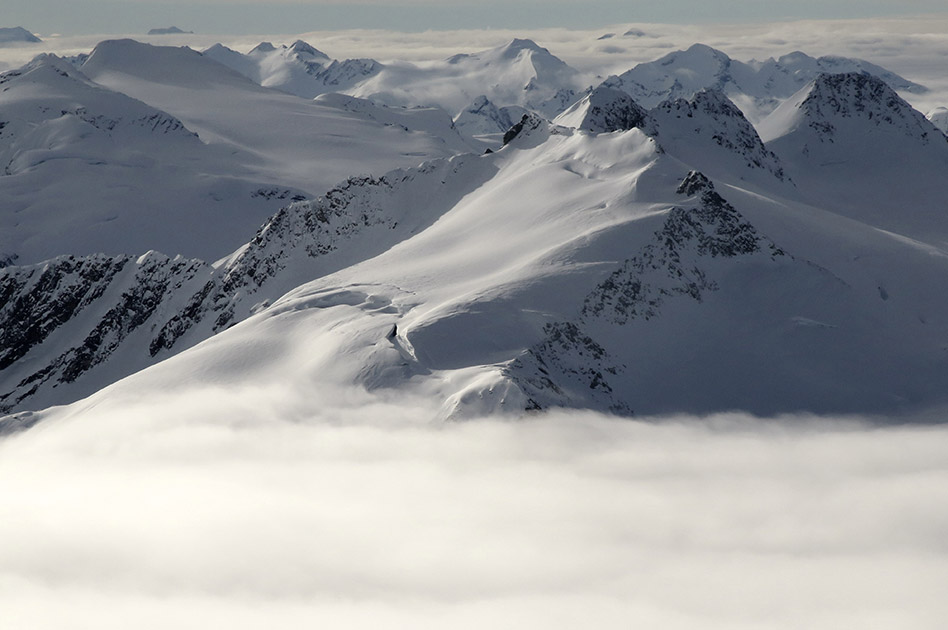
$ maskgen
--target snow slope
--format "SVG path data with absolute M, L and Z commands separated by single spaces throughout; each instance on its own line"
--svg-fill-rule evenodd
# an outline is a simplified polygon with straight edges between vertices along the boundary
M 30 264 L 63 254 L 130 254 L 154 249 L 212 260 L 228 253 L 246 239 L 246 234 L 300 191 L 272 185 L 243 166 L 221 147 L 207 146 L 175 116 L 95 84 L 63 59 L 43 54 L 23 68 L 0 76 L 0 259 Z
M 353 173 L 378 173 L 402 166 L 411 166 L 430 158 L 448 156 L 471 149 L 453 129 L 449 116 L 436 120 L 427 109 L 398 110 L 399 123 L 379 123 L 369 115 L 263 88 L 236 72 L 190 49 L 152 46 L 129 40 L 101 42 L 82 66 L 82 71 L 96 82 L 175 115 L 209 144 L 225 146 L 250 170 L 271 183 L 303 189 L 315 197 Z
M 948 139 L 928 120 L 903 100 L 883 80 L 867 75 L 851 73 L 836 75 L 822 75 L 782 105 L 758 126 L 768 147 L 778 155 L 803 195 L 812 202 L 859 221 L 943 248 L 948 247 L 948 181 L 944 177 L 948 164 Z

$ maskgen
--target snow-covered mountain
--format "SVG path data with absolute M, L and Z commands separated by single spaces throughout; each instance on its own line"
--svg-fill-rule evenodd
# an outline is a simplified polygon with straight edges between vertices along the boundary
M 602 85 L 625 91 L 644 107 L 654 107 L 663 101 L 681 98 L 688 99 L 703 89 L 719 89 L 738 105 L 754 123 L 821 74 L 853 73 L 870 74 L 880 78 L 896 90 L 912 92 L 924 92 L 925 88 L 879 66 L 863 60 L 831 56 L 813 58 L 801 52 L 796 52 L 763 61 L 742 62 L 731 58 L 723 52 L 702 44 L 696 44 L 686 50 L 673 52 L 655 61 L 640 64 L 617 76 L 608 77 Z
M 732 101 L 719 90 L 711 89 L 698 91 L 690 100 L 678 99 L 663 102 L 648 112 L 647 132 L 658 140 L 666 150 L 713 177 L 726 177 L 730 174 L 741 173 L 741 178 L 750 182 L 757 182 L 773 188 L 777 180 L 784 182 L 786 178 L 782 165 L 774 153 L 764 146 L 756 130 Z
M 299 190 L 277 185 L 245 168 L 221 147 L 208 146 L 173 115 L 93 83 L 63 59 L 43 54 L 23 68 L 0 75 L 0 260 L 34 263 L 63 254 L 126 253 L 155 249 L 213 260 L 229 252 L 246 238 L 247 233 L 291 198 L 304 196 Z
M 163 27 L 153 28 L 148 31 L 147 35 L 164 35 L 187 34 L 193 34 L 193 31 L 185 31 L 175 26 L 170 26 L 168 27 Z
M 82 66 L 82 71 L 94 81 L 174 115 L 209 144 L 227 147 L 244 166 L 276 185 L 302 189 L 315 196 L 352 174 L 385 172 L 395 167 L 412 166 L 426 159 L 448 156 L 471 149 L 454 128 L 448 115 L 434 116 L 429 109 L 390 108 L 382 115 L 399 120 L 380 123 L 371 116 L 331 102 L 316 102 L 263 87 L 208 57 L 187 48 L 152 46 L 129 40 L 101 42 Z M 366 102 L 366 112 L 374 107 Z
M 548 117 L 555 116 L 571 104 L 584 87 L 579 73 L 547 50 L 528 39 L 515 39 L 502 46 L 471 54 L 458 54 L 440 62 L 419 65 L 404 63 L 388 64 L 376 75 L 348 90 L 350 94 L 394 105 L 437 105 L 456 115 L 470 108 L 482 96 L 498 107 L 519 106 Z
M 821 76 L 784 103 L 759 125 L 761 137 L 779 157 L 804 197 L 816 204 L 853 219 L 943 248 L 948 244 L 948 181 L 944 177 L 948 164 L 948 138 L 920 113 L 902 99 L 882 80 L 870 75 L 850 73 Z
M 0 28 L 0 46 L 21 43 L 42 43 L 41 39 L 23 27 L 7 27 L 5 28 Z
M 707 412 L 737 408 L 766 415 L 793 411 L 898 413 L 946 401 L 948 306 L 941 297 L 948 288 L 948 247 L 932 238 L 923 240 L 836 205 L 832 181 L 817 187 L 807 176 L 839 176 L 824 164 L 810 170 L 793 160 L 789 178 L 740 112 L 720 92 L 708 91 L 646 111 L 620 92 L 598 90 L 552 124 L 533 114 L 523 116 L 498 152 L 441 159 L 379 177 L 351 178 L 313 202 L 295 203 L 276 214 L 251 241 L 215 265 L 167 257 L 62 259 L 44 267 L 9 267 L 0 274 L 6 307 L 0 313 L 11 351 L 0 390 L 7 411 L 68 402 L 144 365 L 155 365 L 104 389 L 83 405 L 183 387 L 195 380 L 238 387 L 311 387 L 313 382 L 385 396 L 390 391 L 441 401 L 444 417 L 567 406 L 626 413 Z M 787 131 L 772 146 L 787 148 L 794 132 L 841 147 L 860 135 L 907 147 L 937 146 L 929 123 L 876 78 L 853 74 L 823 76 L 798 97 L 792 114 L 777 112 Z M 931 234 L 947 225 L 944 213 L 926 216 Z
M 312 98 L 325 93 L 343 91 L 379 72 L 383 66 L 373 59 L 357 59 L 335 60 L 299 39 L 290 45 L 277 48 L 268 42 L 261 43 L 245 55 L 219 44 L 202 51 L 204 55 L 229 67 L 261 85 L 306 98 Z

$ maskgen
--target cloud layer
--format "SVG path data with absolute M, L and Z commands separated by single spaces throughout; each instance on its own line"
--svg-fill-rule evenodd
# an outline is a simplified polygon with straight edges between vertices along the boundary
M 0 606 L 10 627 L 61 628 L 181 627 L 550 628 L 598 627 L 741 628 L 938 627 L 948 610 L 941 587 L 948 579 L 948 427 L 871 428 L 851 419 L 784 418 L 767 421 L 735 415 L 630 422 L 585 414 L 556 414 L 519 421 L 481 420 L 446 426 L 417 422 L 431 412 L 421 400 L 363 406 L 357 399 L 330 408 L 272 393 L 204 389 L 139 404 L 128 401 L 45 423 L 0 442 Z

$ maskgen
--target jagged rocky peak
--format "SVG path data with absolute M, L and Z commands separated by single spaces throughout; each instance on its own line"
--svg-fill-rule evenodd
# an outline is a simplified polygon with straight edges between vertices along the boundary
M 933 124 L 904 100 L 884 80 L 869 74 L 852 72 L 839 74 L 822 74 L 813 83 L 799 107 L 810 127 L 827 136 L 832 136 L 835 130 L 834 122 L 844 119 L 856 119 L 878 126 L 897 127 L 902 133 L 926 143 L 932 140 Z
M 646 116 L 645 110 L 636 103 L 633 98 L 626 93 L 616 89 L 602 86 L 596 88 L 564 112 L 553 121 L 557 124 L 595 133 L 605 133 L 632 129 L 641 126 Z
M 664 101 L 651 111 L 656 112 L 675 112 L 690 117 L 698 113 L 714 118 L 726 118 L 739 120 L 748 124 L 741 110 L 719 89 L 702 89 L 689 99 L 680 98 Z
M 710 179 L 700 172 L 692 169 L 680 184 L 676 192 L 681 195 L 692 196 L 707 191 L 714 191 L 714 186 Z
M 644 131 L 654 137 L 665 150 L 680 158 L 701 168 L 706 168 L 715 173 L 731 164 L 767 171 L 779 180 L 785 181 L 785 174 L 777 156 L 767 149 L 755 129 L 742 112 L 722 91 L 715 89 L 706 89 L 698 92 L 689 100 L 681 98 L 666 101 L 649 111 Z

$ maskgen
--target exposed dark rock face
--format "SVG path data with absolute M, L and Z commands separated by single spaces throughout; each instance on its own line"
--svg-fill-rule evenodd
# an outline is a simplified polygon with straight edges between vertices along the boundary
M 739 157 L 747 168 L 768 171 L 779 180 L 784 182 L 787 178 L 777 156 L 764 146 L 756 130 L 744 115 L 724 93 L 718 90 L 702 90 L 689 100 L 679 99 L 666 101 L 649 111 L 644 130 L 661 144 L 667 143 L 669 152 L 677 153 L 684 150 L 677 145 L 685 142 L 695 146 L 705 143 Z
M 538 129 L 543 123 L 543 119 L 534 114 L 524 114 L 521 120 L 508 130 L 503 137 L 503 145 L 507 145 L 523 133 Z
M 9 267 L 0 271 L 0 347 L 0 370 L 7 370 L 7 380 L 19 372 L 19 377 L 0 386 L 0 411 L 8 411 L 32 395 L 47 382 L 53 385 L 73 382 L 88 371 L 107 360 L 132 333 L 148 324 L 152 326 L 159 313 L 172 305 L 182 288 L 199 276 L 210 274 L 210 267 L 201 261 L 181 258 L 171 259 L 160 254 L 150 253 L 136 260 L 127 256 L 110 257 L 102 255 L 82 257 L 63 257 L 28 267 Z M 36 351 L 42 358 L 27 370 L 14 371 L 18 361 Z M 55 336 L 61 336 L 65 343 L 46 345 Z
M 948 142 L 948 138 L 936 130 L 929 120 L 905 101 L 887 84 L 881 79 L 869 74 L 859 73 L 823 74 L 818 77 L 806 99 L 800 105 L 809 126 L 816 131 L 821 142 L 834 143 L 835 123 L 843 119 L 859 119 L 873 126 L 887 126 L 897 128 L 900 132 L 925 144 Z
M 575 126 L 579 129 L 595 133 L 605 133 L 628 130 L 642 126 L 646 118 L 646 112 L 627 94 L 618 90 L 600 86 L 593 90 L 565 114 L 573 113 L 581 118 Z
M 508 367 L 508 374 L 528 396 L 530 409 L 574 404 L 579 400 L 621 415 L 632 411 L 627 403 L 613 396 L 613 380 L 622 378 L 624 368 L 590 332 L 608 327 L 621 327 L 636 319 L 648 320 L 659 316 L 667 301 L 686 297 L 701 302 L 706 293 L 718 290 L 718 284 L 705 268 L 709 259 L 764 255 L 772 259 L 785 256 L 784 252 L 763 236 L 732 206 L 718 194 L 710 180 L 701 173 L 693 171 L 681 183 L 677 193 L 695 198 L 695 206 L 670 208 L 661 227 L 650 242 L 635 256 L 627 260 L 587 296 L 576 320 L 546 325 L 544 340 L 528 350 Z

